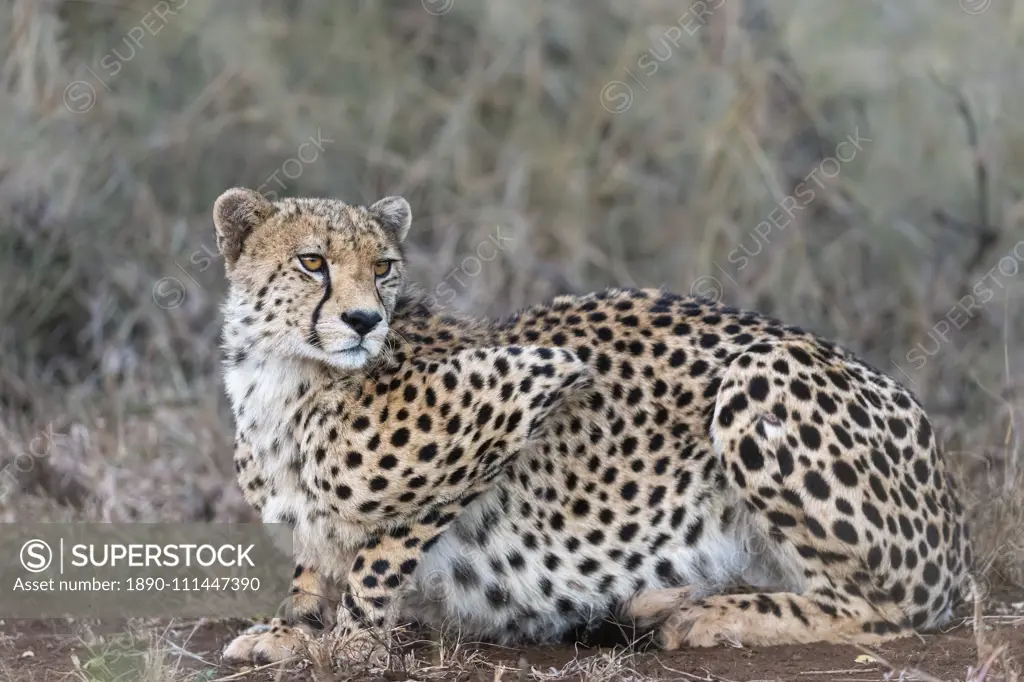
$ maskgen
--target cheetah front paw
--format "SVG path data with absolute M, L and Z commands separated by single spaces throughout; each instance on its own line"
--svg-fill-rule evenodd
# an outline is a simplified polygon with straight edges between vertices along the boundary
M 224 649 L 223 656 L 224 661 L 233 663 L 249 662 L 260 664 L 276 663 L 300 657 L 306 653 L 312 638 L 304 629 L 286 625 L 282 619 L 274 618 L 269 625 L 263 624 L 253 626 L 237 637 Z

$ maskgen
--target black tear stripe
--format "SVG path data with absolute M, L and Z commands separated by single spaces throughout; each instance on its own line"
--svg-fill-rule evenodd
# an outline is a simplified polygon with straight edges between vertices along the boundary
M 325 289 L 323 297 L 317 305 L 313 312 L 311 320 L 311 328 L 308 337 L 308 343 L 315 348 L 322 348 L 320 338 L 316 328 L 323 305 L 327 301 L 331 294 L 331 285 L 329 269 L 325 268 L 323 273 Z

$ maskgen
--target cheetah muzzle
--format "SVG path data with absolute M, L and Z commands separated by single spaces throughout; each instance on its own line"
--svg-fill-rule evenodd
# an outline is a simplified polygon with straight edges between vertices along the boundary
M 299 651 L 321 629 L 356 640 L 409 621 L 508 644 L 550 641 L 614 621 L 650 631 L 660 646 L 767 645 L 821 641 L 872 643 L 945 623 L 972 560 L 963 509 L 945 470 L 939 443 L 919 402 L 902 386 L 829 341 L 761 315 L 656 290 L 618 290 L 558 298 L 503 320 L 461 319 L 437 314 L 406 278 L 402 245 L 412 221 L 408 202 L 392 196 L 365 208 L 325 199 L 288 199 L 272 203 L 250 190 L 231 189 L 218 199 L 213 215 L 229 281 L 223 333 L 224 377 L 236 421 L 236 470 L 247 501 L 268 521 L 294 527 L 296 570 L 290 621 L 241 636 L 227 648 L 226 657 L 277 660 Z

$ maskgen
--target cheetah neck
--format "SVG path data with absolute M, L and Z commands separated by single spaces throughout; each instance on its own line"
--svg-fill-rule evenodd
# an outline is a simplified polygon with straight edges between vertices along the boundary
M 237 432 L 241 435 L 254 431 L 268 431 L 280 436 L 279 425 L 271 423 L 277 415 L 282 415 L 281 406 L 294 399 L 302 385 L 310 386 L 318 374 L 315 364 L 295 356 L 283 355 L 264 339 L 260 338 L 246 322 L 254 312 L 244 299 L 232 296 L 224 309 L 225 319 L 222 340 L 224 385 L 235 415 Z

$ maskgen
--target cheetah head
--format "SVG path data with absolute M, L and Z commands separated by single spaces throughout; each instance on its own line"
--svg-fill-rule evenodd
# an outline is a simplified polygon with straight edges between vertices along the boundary
M 225 192 L 216 201 L 213 212 L 218 247 L 225 260 L 230 293 L 224 309 L 226 322 L 245 335 L 254 348 L 271 354 L 307 358 L 347 371 L 361 368 L 375 358 L 382 349 L 405 275 L 401 245 L 411 225 L 411 209 L 405 198 L 387 197 L 368 207 L 354 206 L 333 199 L 286 199 L 272 203 L 255 191 L 236 187 Z

